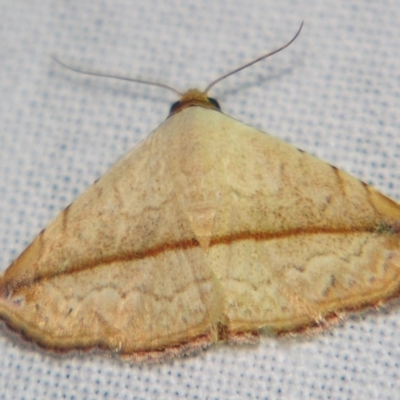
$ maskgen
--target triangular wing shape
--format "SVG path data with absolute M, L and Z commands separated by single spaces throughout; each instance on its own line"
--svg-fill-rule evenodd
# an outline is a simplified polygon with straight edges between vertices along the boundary
M 40 235 L 0 278 L 0 316 L 12 327 L 44 346 L 57 349 L 103 347 L 133 358 L 154 357 L 189 351 L 221 339 L 248 340 L 264 327 L 276 332 L 301 330 L 345 310 L 355 310 L 382 302 L 398 295 L 400 264 L 400 206 L 365 184 L 327 164 L 287 144 L 236 121 L 217 111 L 196 107 L 188 107 L 169 118 L 142 143 L 126 156 L 70 206 Z

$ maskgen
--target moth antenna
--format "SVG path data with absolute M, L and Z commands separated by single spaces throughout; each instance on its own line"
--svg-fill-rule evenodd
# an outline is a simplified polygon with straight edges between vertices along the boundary
M 62 66 L 70 70 L 83 74 L 101 77 L 112 78 L 117 79 L 143 84 L 154 86 L 166 89 L 173 92 L 180 97 L 182 96 L 182 93 L 171 87 L 165 84 L 140 79 L 125 77 L 125 76 L 109 74 L 105 73 L 100 73 L 93 70 L 87 69 L 81 69 L 67 64 L 63 62 L 55 56 L 53 54 L 52 59 L 58 63 Z
M 81 69 L 67 64 L 63 62 L 55 56 L 53 54 L 52 59 L 65 68 L 83 74 L 101 77 L 112 78 L 131 82 L 149 85 L 158 87 L 163 88 L 172 92 L 178 96 L 178 97 L 182 97 L 183 93 L 165 84 L 161 83 L 118 75 L 104 73 L 100 73 L 93 70 L 87 69 Z M 234 74 L 260 61 L 281 51 L 290 45 L 297 38 L 301 31 L 304 24 L 304 22 L 302 22 L 298 30 L 293 38 L 287 43 L 281 47 L 258 58 L 248 63 L 234 70 L 227 73 L 210 83 L 203 92 L 205 94 L 209 92 L 211 88 L 221 81 Z
M 304 20 L 300 26 L 297 32 L 291 40 L 287 43 L 281 47 L 273 51 L 263 55 L 260 57 L 234 70 L 227 73 L 210 83 L 206 88 L 203 93 L 205 93 L 205 94 L 209 92 L 211 88 L 221 81 L 234 74 L 260 61 L 281 51 L 290 45 L 299 36 L 300 32 L 301 31 L 304 24 Z

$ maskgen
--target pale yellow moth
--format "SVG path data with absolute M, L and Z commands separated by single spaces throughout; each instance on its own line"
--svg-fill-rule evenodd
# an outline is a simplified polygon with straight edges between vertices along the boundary
M 277 333 L 290 333 L 325 324 L 342 313 L 380 304 L 399 296 L 400 275 L 400 205 L 364 183 L 294 147 L 226 116 L 215 101 L 207 97 L 207 93 L 221 78 L 202 91 L 189 90 L 172 109 L 169 117 L 145 140 L 132 150 L 55 219 L 0 277 L 0 317 L 12 328 L 45 348 L 63 351 L 76 349 L 103 348 L 135 361 L 158 360 L 198 350 L 218 341 L 255 342 L 261 329 Z M 245 66 L 267 57 L 270 53 Z

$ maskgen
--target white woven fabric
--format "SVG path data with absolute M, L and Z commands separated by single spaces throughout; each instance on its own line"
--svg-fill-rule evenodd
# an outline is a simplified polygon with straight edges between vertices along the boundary
M 170 0 L 104 0 L 100 1 L 66 0 L 0 1 L 0 270 L 4 270 L 43 227 L 118 158 L 155 128 L 166 117 L 173 95 L 160 89 L 75 74 L 58 66 L 49 56 L 53 54 L 76 64 L 167 83 L 181 90 L 194 86 L 203 87 L 221 74 L 287 42 L 305 19 L 304 29 L 297 41 L 284 52 L 222 82 L 211 94 L 219 99 L 226 113 L 248 124 L 272 133 L 372 184 L 386 194 L 400 200 L 400 9 L 398 0 L 375 1 L 319 0 L 288 1 L 276 0 Z M 133 366 L 103 355 L 79 354 L 56 356 L 42 351 L 12 334 L 2 325 L 0 331 L 0 399 L 325 399 L 397 399 L 400 392 L 400 307 L 352 318 L 328 332 L 292 340 L 281 340 L 266 337 L 255 347 L 216 346 L 198 355 L 158 365 Z

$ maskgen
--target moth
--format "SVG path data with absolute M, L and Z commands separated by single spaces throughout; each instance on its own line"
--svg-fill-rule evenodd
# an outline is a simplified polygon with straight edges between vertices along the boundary
M 287 47 L 299 34 L 301 28 L 288 44 L 214 81 L 203 91 L 189 89 L 171 109 L 170 116 L 145 140 L 132 150 L 60 214 L 31 244 L 0 277 L 0 316 L 8 326 L 45 348 L 61 351 L 96 348 L 108 350 L 132 361 L 156 361 L 196 351 L 217 342 L 254 343 L 263 329 L 277 334 L 299 332 L 325 323 L 346 311 L 357 311 L 399 297 L 400 276 L 400 205 L 366 184 L 290 145 L 237 121 L 222 113 L 217 102 L 207 95 L 212 86 L 228 76 Z

